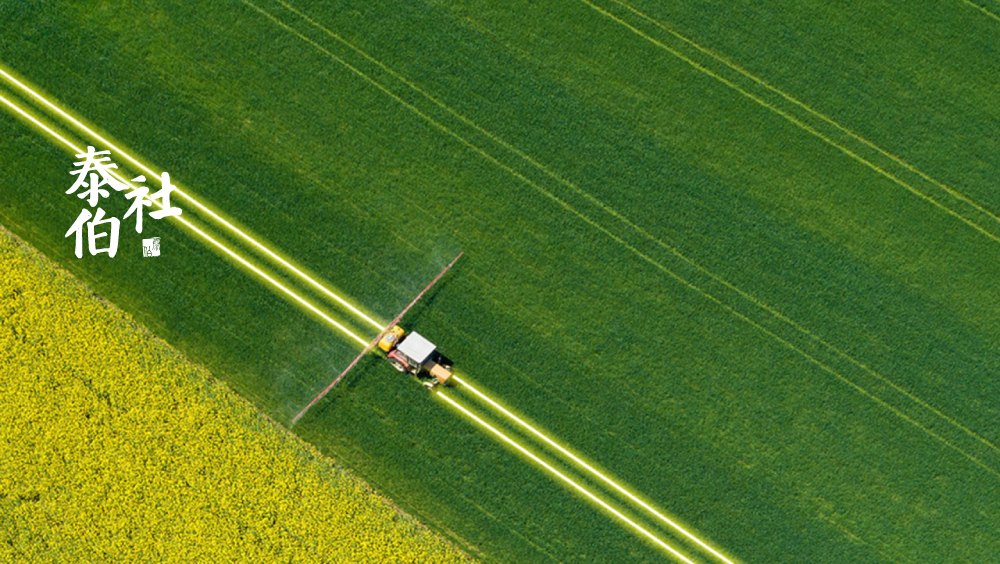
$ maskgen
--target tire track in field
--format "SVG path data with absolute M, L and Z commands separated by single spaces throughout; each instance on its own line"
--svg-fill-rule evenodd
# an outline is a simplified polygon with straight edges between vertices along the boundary
M 501 438 L 503 442 L 510 445 L 585 497 L 604 509 L 611 515 L 679 560 L 685 562 L 692 562 L 688 557 L 603 499 L 573 478 L 556 469 L 523 446 L 487 424 L 486 429 Z M 204 232 L 204 227 L 197 229 L 187 220 L 175 219 L 189 230 L 218 248 L 243 267 L 308 309 L 313 314 L 329 324 L 334 324 L 322 311 L 273 279 L 277 275 L 249 262 Z M 114 148 L 115 152 L 149 174 L 155 174 L 149 165 L 128 153 L 52 102 L 38 94 L 0 68 L 0 76 L 21 87 L 55 113 L 108 146 Z M 72 151 L 82 152 L 76 141 L 70 140 L 5 98 L 0 89 L 0 102 L 14 111 Z M 731 560 L 726 559 L 700 539 L 659 512 L 652 509 L 653 514 L 694 543 L 731 564 Z M 262 247 L 260 243 L 228 222 L 221 220 L 219 214 L 212 212 L 208 215 L 241 238 L 250 240 L 255 248 Z M 503 415 L 520 426 L 527 428 L 551 445 L 559 445 L 552 439 L 505 410 L 500 410 Z M 287 261 L 277 261 L 289 272 L 311 285 L 318 284 L 298 269 L 289 267 Z M 498 405 L 493 399 L 474 388 L 471 383 L 462 381 L 476 396 L 489 404 Z M 458 407 L 460 412 L 474 422 L 482 426 L 483 421 L 463 407 Z M 571 460 L 590 473 L 596 472 L 593 468 L 574 456 L 569 456 Z M 600 477 L 606 482 L 610 481 L 619 492 L 625 489 L 605 476 Z M 111 172 L 112 176 L 121 182 L 126 183 L 121 173 Z M 362 320 L 370 322 L 368 318 L 354 310 L 350 310 Z M 357 341 L 360 337 L 348 332 L 348 336 Z M 276 257 L 275 253 L 268 248 L 267 256 Z M 626 497 L 635 498 L 635 494 L 628 491 Z M 198 209 L 204 211 L 209 208 L 199 204 Z M 556 446 L 556 450 L 567 452 L 562 446 Z M 648 510 L 649 506 L 643 502 L 639 505 Z M 456 403 L 449 399 L 448 403 L 455 407 Z M 288 284 L 288 280 L 281 280 L 283 284 Z M 344 332 L 339 325 L 334 326 Z
M 852 542 L 857 542 L 869 547 L 882 556 L 887 561 L 905 561 L 901 556 L 889 557 L 887 551 L 891 550 L 887 546 L 878 544 L 872 539 L 866 539 L 836 518 L 823 516 L 823 500 L 797 483 L 790 483 L 786 477 L 769 467 L 761 467 L 759 471 L 763 473 L 762 479 L 783 490 L 788 493 L 790 502 L 797 498 L 805 500 L 804 506 L 817 515 L 817 519 L 827 526 L 833 527 Z M 499 371 L 514 375 L 532 383 L 533 378 L 519 366 L 502 360 L 499 362 L 507 367 Z M 738 456 L 734 459 L 732 451 L 709 442 L 704 445 L 713 449 L 721 456 L 733 460 L 739 460 Z M 647 409 L 651 409 L 646 397 L 633 390 L 626 390 L 625 393 L 633 396 L 633 401 L 638 405 L 643 405 Z M 588 415 L 574 412 L 578 427 L 580 422 L 587 422 L 594 428 L 598 428 L 602 425 Z M 560 402 L 563 408 L 576 410 L 576 408 L 559 397 L 549 394 L 549 402 Z M 506 303 L 494 297 L 489 297 L 490 302 L 499 305 Z M 608 470 L 603 470 L 615 480 L 621 480 Z M 618 489 L 611 485 L 608 493 L 614 495 L 612 491 Z M 656 515 L 647 510 L 648 515 L 660 519 Z M 487 284 L 487 280 L 481 280 L 482 284 Z M 463 388 L 456 388 L 460 394 Z M 627 485 L 619 486 L 630 489 Z M 487 390 L 488 395 L 494 393 Z M 564 455 L 563 460 L 569 459 Z M 598 464 L 598 468 L 605 468 Z M 621 494 L 615 496 L 620 498 Z
M 728 57 L 698 43 L 674 29 L 661 20 L 653 18 L 622 0 L 609 0 L 623 7 L 637 16 L 732 70 L 765 90 L 777 95 L 784 100 L 823 122 L 917 176 L 984 215 L 994 222 L 1000 222 L 1000 217 L 982 204 L 956 189 L 932 177 L 911 163 L 881 147 L 875 143 L 797 98 L 775 86 L 759 76 L 755 75 Z
M 273 250 L 271 245 L 260 242 L 259 237 L 245 231 L 243 227 L 213 209 L 194 196 L 182 185 L 176 183 L 173 194 L 191 204 L 201 213 L 206 215 L 260 254 L 289 271 L 312 288 L 335 302 L 357 318 L 375 329 L 381 329 L 384 323 L 373 318 L 335 292 L 329 289 L 329 284 L 318 280 Z M 27 94 L 49 111 L 70 124 L 78 131 L 87 135 L 126 160 L 139 170 L 154 177 L 159 176 L 152 167 L 123 149 L 114 141 L 109 139 L 38 92 L 11 74 L 0 65 L 0 79 Z
M 146 174 L 157 175 L 151 170 L 157 167 L 147 164 L 147 159 L 132 156 L 133 150 L 122 148 L 123 144 L 117 141 L 111 141 L 97 131 L 83 119 L 70 114 L 57 103 L 46 98 L 32 87 L 8 73 L 0 62 L 0 80 L 4 80 L 26 93 L 56 115 L 65 120 L 82 134 L 91 137 L 91 142 L 113 148 L 116 154 L 124 157 L 139 170 L 145 170 Z M 231 218 L 223 226 L 232 232 L 234 223 L 239 226 L 240 233 L 232 233 L 240 239 L 250 239 L 254 243 L 251 248 L 244 248 L 237 242 L 215 232 L 211 232 L 202 224 L 196 220 L 188 218 L 198 226 L 203 233 L 224 241 L 224 245 L 231 245 L 240 252 L 246 252 L 263 247 L 268 249 L 268 253 L 260 253 L 258 259 L 276 255 L 273 244 L 266 241 L 262 241 L 261 237 Z M 57 141 L 68 147 L 72 137 L 72 144 L 80 141 L 74 137 L 54 130 L 50 124 L 42 124 L 36 116 L 32 116 L 13 102 L 4 99 L 5 90 L 0 89 L 0 103 L 7 106 L 29 123 Z M 287 268 L 287 272 L 301 279 L 307 284 L 306 288 L 296 287 L 296 292 L 309 298 L 318 298 L 321 302 L 333 293 L 327 280 L 316 281 L 315 274 L 307 275 L 297 268 Z M 293 287 L 294 281 L 252 261 L 248 261 L 253 264 L 252 268 L 226 252 L 219 253 L 253 276 L 257 275 L 257 269 L 266 273 L 269 278 L 277 279 L 286 286 Z M 307 379 L 305 374 L 284 375 L 284 378 L 300 385 L 311 394 L 319 390 L 314 389 L 315 380 Z M 175 193 L 190 202 L 198 202 L 200 208 L 205 208 L 203 201 L 175 179 L 176 188 L 183 189 L 182 193 Z M 310 313 L 328 324 L 325 316 L 333 317 L 333 312 L 323 308 L 324 316 L 319 316 L 309 306 L 305 306 Z M 315 175 L 303 173 L 305 177 L 317 184 L 323 184 Z M 221 328 L 225 333 L 238 339 L 238 335 L 227 326 Z M 208 315 L 200 308 L 194 308 L 201 319 L 209 319 Z M 201 233 L 189 230 L 188 234 L 194 243 L 195 236 L 204 238 Z M 315 288 L 318 284 L 324 287 L 323 292 L 310 292 L 309 287 Z M 316 230 L 306 227 L 305 232 L 319 234 Z M 358 319 L 370 323 L 369 319 L 358 315 Z M 278 209 L 271 203 L 266 203 L 273 211 Z M 409 242 L 396 236 L 402 244 L 410 244 Z M 219 217 L 219 213 L 214 212 L 209 217 Z M 356 335 L 349 335 L 349 339 L 356 340 Z M 278 262 L 277 267 L 283 266 L 282 262 Z M 343 302 L 334 300 L 338 305 Z M 258 399 L 264 400 L 267 398 L 260 397 Z M 272 269 L 277 265 L 271 264 Z M 347 313 L 354 313 L 349 309 Z
M 686 288 L 690 289 L 804 358 L 861 395 L 996 477 L 1000 479 L 1000 447 L 956 419 L 824 339 L 771 306 L 685 255 L 675 246 L 657 237 L 602 201 L 514 146 L 483 128 L 390 67 L 282 0 L 276 1 L 308 24 L 361 57 L 363 61 L 348 62 L 345 54 L 338 54 L 249 0 L 240 0 L 244 4 L 346 69 L 413 113 L 433 127 L 471 150 Z M 518 170 L 468 138 L 482 138 L 483 144 L 529 165 L 528 170 Z M 626 233 L 616 232 L 581 210 L 588 208 L 596 216 L 610 216 Z M 398 92 L 372 76 L 380 72 L 404 86 L 404 92 Z M 544 186 L 554 182 L 569 191 L 560 195 Z M 434 105 L 425 109 L 417 106 L 422 99 Z M 373 66 L 367 73 L 359 67 L 365 64 Z M 446 114 L 433 117 L 434 107 Z M 763 321 L 751 318 L 765 313 Z M 793 337 L 782 335 L 791 328 Z M 751 312 L 742 311 L 749 305 Z M 464 129 L 464 135 L 455 129 Z
M 177 216 L 169 218 L 182 231 L 194 240 L 199 239 L 208 244 L 209 249 L 232 263 L 253 279 L 278 292 L 303 311 L 355 342 L 364 342 L 352 329 L 333 318 L 333 314 L 302 295 L 302 289 L 293 287 L 290 280 L 242 254 L 248 251 L 211 231 L 199 219 Z M 57 129 L 20 105 L 27 103 L 17 98 L 4 88 L 0 88 L 0 106 L 5 106 L 13 115 L 74 155 L 83 152 L 80 146 L 81 139 Z M 50 109 L 57 109 L 60 116 L 65 116 L 73 125 L 82 126 L 84 131 L 97 138 L 91 141 L 108 141 L 41 95 L 29 88 L 27 92 L 37 99 L 43 100 Z M 307 382 L 303 376 L 295 375 L 290 378 L 307 390 L 312 390 L 312 382 Z M 112 171 L 111 175 L 123 184 L 130 185 L 123 171 L 116 172 Z M 0 63 L 0 80 L 8 80 L 10 76 Z M 18 80 L 15 84 L 21 90 L 29 87 Z M 236 336 L 228 327 L 223 329 L 226 333 Z M 174 182 L 176 187 L 181 188 L 182 184 Z M 158 176 L 152 171 L 146 173 Z M 162 207 L 158 202 L 154 202 L 158 207 Z M 199 316 L 204 316 L 199 309 Z
M 586 499 L 641 537 L 652 543 L 678 561 L 688 564 L 695 564 L 690 556 L 661 538 L 634 518 L 626 514 L 621 507 L 617 507 L 604 499 L 583 481 L 581 476 L 573 475 L 565 468 L 559 468 L 553 460 L 545 458 L 526 446 L 497 425 L 488 421 L 480 414 L 474 412 L 448 390 L 438 390 L 433 393 L 433 398 L 442 401 L 470 421 L 498 439 L 513 450 Z M 696 537 L 688 537 L 695 539 L 699 546 L 708 547 L 708 551 L 727 564 L 735 564 L 723 556 Z
M 534 185 L 531 181 L 521 175 L 516 171 L 475 146 L 450 132 L 450 131 L 415 107 L 410 105 L 402 99 L 397 97 L 378 83 L 372 80 L 368 80 L 381 90 L 399 101 L 418 114 L 436 127 L 458 139 L 490 161 L 506 170 L 511 174 L 521 179 L 529 185 Z M 245 4 L 251 7 L 267 17 L 283 28 L 291 32 L 300 38 L 314 46 L 356 72 L 360 75 L 361 73 L 352 66 L 344 62 L 335 55 L 296 31 L 257 6 L 245 0 L 241 0 Z M 587 492 L 583 494 L 588 498 L 602 506 L 606 510 L 618 519 L 623 520 L 617 511 L 607 508 L 605 504 Z M 567 210 L 575 212 L 579 217 L 591 223 L 596 227 L 600 228 L 597 224 L 590 222 L 590 220 L 570 207 L 566 207 Z M 669 552 L 684 561 L 688 561 L 686 558 L 670 549 Z M 463 411 L 463 414 L 482 426 L 482 424 L 473 416 Z M 536 459 L 516 446 L 514 447 L 528 456 L 537 463 Z M 507 438 L 497 435 L 505 442 L 514 446 Z M 625 521 L 629 527 L 635 529 L 635 527 L 630 521 Z M 558 474 L 554 474 L 562 481 L 566 481 L 564 477 Z M 562 202 L 556 196 L 550 195 L 557 202 Z M 638 531 L 644 536 L 650 537 L 647 533 L 643 531 Z M 666 546 L 659 540 L 655 541 L 662 547 Z M 575 489 L 580 490 L 573 484 L 569 484 Z M 452 407 L 456 407 L 454 403 L 449 401 Z M 548 471 L 552 473 L 550 469 L 542 465 Z M 486 428 L 489 430 L 495 434 L 492 429 Z
M 442 392 L 439 396 L 475 424 L 481 426 L 593 503 L 677 560 L 689 564 L 695 564 L 688 556 L 615 506 L 575 477 L 557 468 L 534 452 L 481 418 Z M 261 281 L 266 283 L 307 310 L 314 316 L 359 343 L 361 338 L 335 321 L 325 312 L 288 286 L 288 281 L 252 262 L 207 232 L 197 220 L 185 219 L 178 216 L 170 219 L 183 226 L 190 235 L 201 238 Z M 32 126 L 72 154 L 78 154 L 83 152 L 78 140 L 57 130 L 5 96 L 6 90 L 0 88 L 0 105 L 4 105 L 27 124 Z M 42 98 L 46 105 L 72 123 L 104 142 L 110 143 L 80 121 L 46 99 Z M 130 185 L 122 171 L 110 171 L 110 175 L 122 184 Z M 131 162 L 144 169 L 150 168 L 134 157 L 128 157 Z M 705 546 L 704 542 L 683 531 L 698 544 Z M 296 269 L 289 270 L 300 278 L 306 275 Z M 11 77 L 0 67 L 0 76 Z M 490 402 L 494 401 L 477 391 L 478 395 Z M 210 214 L 213 219 L 219 218 L 217 214 Z M 723 559 L 726 563 L 733 564 L 729 559 Z M 164 207 L 158 202 L 153 203 L 159 207 Z M 18 86 L 27 86 L 17 81 Z M 114 148 L 121 154 L 122 149 Z M 304 383 L 300 378 L 295 380 Z
M 673 39 L 665 41 L 629 22 L 625 14 L 616 14 L 591 0 L 579 0 L 590 8 L 634 34 L 683 61 L 700 73 L 712 78 L 838 150 L 845 155 L 962 222 L 995 243 L 1000 243 L 1000 236 L 996 230 L 1000 227 L 1000 216 L 956 189 L 932 177 L 913 165 L 774 86 L 723 56 L 697 43 L 666 25 L 620 0 L 610 0 L 659 30 L 667 33 Z M 710 60 L 725 66 L 731 76 L 722 76 L 726 71 L 713 70 L 706 61 L 698 61 L 678 44 L 670 45 L 667 41 L 677 42 L 695 49 Z M 776 95 L 791 107 L 780 108 L 781 102 L 774 102 L 764 99 Z M 794 115 L 801 110 L 805 115 Z
M 986 8 L 986 7 L 971 1 L 972 0 L 959 0 L 964 4 L 973 8 L 994 20 L 1000 23 L 1000 16 Z
M 453 377 L 461 390 L 468 391 L 478 401 L 487 405 L 490 409 L 532 436 L 536 440 L 540 440 L 546 447 L 555 451 L 562 458 L 599 481 L 632 504 L 671 529 L 673 533 L 681 536 L 715 558 L 727 564 L 735 563 L 673 519 L 667 516 L 659 509 L 642 499 L 628 487 L 620 483 L 615 477 L 603 472 L 560 443 L 545 432 L 493 399 L 489 393 L 484 393 L 474 386 L 467 376 L 456 372 Z

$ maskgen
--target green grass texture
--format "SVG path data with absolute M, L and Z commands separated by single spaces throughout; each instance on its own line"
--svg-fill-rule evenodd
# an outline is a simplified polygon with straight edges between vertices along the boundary
M 966 2 L 791 3 L 701 2 L 658 7 L 654 2 L 291 2 L 254 0 L 228 3 L 126 2 L 103 8 L 70 4 L 5 6 L 0 60 L 382 319 L 390 319 L 458 249 L 467 257 L 407 322 L 441 345 L 471 379 L 737 558 L 748 561 L 986 561 L 1000 551 L 1000 408 L 1000 361 L 998 141 L 997 20 Z M 141 259 L 134 232 L 116 259 L 75 259 L 65 233 L 81 204 L 66 194 L 72 156 L 5 113 L 1 126 L 0 221 L 28 240 L 279 421 L 289 418 L 352 359 L 356 347 L 164 220 L 146 228 L 163 239 L 160 259 Z M 372 358 L 366 361 L 294 430 L 471 553 L 490 560 L 655 560 L 663 555 Z

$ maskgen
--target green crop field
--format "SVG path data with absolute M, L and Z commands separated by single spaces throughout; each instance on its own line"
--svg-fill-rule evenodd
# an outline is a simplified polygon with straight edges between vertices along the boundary
M 0 3 L 0 64 L 252 232 L 382 321 L 388 320 L 460 249 L 466 257 L 405 322 L 439 343 L 467 379 L 593 462 L 732 559 L 767 562 L 991 561 L 1000 553 L 1000 32 L 1000 5 L 989 0 L 918 2 L 654 2 L 647 0 L 396 2 L 248 0 L 226 2 Z M 143 236 L 161 236 L 162 257 L 142 259 L 136 234 L 124 226 L 118 257 L 76 257 L 65 234 L 83 203 L 69 194 L 72 152 L 4 107 L 0 115 L 0 221 L 284 424 L 353 358 L 359 346 L 171 220 L 148 221 Z M 473 405 L 468 387 L 430 395 L 372 355 L 293 429 L 466 551 L 488 560 L 653 560 L 671 555 L 447 405 L 445 396 Z M 670 527 L 619 498 L 624 514 L 697 561 L 714 559 Z M 6 79 L 0 95 L 68 133 L 74 127 Z M 480 411 L 533 449 L 545 447 L 492 410 Z M 606 500 L 615 494 L 566 461 L 558 463 Z M 335 304 L 323 305 L 368 340 L 375 332 Z M 324 297 L 274 266 L 274 273 L 319 304 Z M 253 250 L 215 225 L 211 232 L 248 255 Z M 178 199 L 186 218 L 213 223 Z M 76 130 L 76 146 L 102 143 Z

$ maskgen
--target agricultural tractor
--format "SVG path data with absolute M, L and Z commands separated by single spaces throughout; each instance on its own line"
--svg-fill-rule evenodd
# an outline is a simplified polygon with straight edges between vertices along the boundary
M 438 385 L 446 385 L 452 375 L 452 361 L 436 350 L 436 345 L 415 331 L 408 334 L 402 327 L 395 325 L 384 333 L 378 343 L 379 349 L 386 353 L 389 363 L 400 372 L 409 373 L 421 379 L 423 384 L 426 388 L 431 389 Z
M 460 252 L 379 334 L 375 337 L 327 387 L 322 390 L 292 418 L 292 425 L 296 424 L 304 415 L 310 409 L 324 397 L 357 365 L 359 361 L 373 350 L 376 346 L 385 353 L 390 364 L 400 372 L 409 373 L 420 379 L 425 387 L 430 390 L 439 385 L 447 385 L 452 376 L 452 361 L 437 351 L 437 346 L 415 331 L 408 333 L 398 324 L 404 316 L 454 265 L 464 255 Z

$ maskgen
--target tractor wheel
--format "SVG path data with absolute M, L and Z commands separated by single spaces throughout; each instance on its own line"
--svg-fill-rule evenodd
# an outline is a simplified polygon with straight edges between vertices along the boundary
M 406 369 L 404 365 L 400 362 L 399 361 L 394 359 L 390 359 L 389 361 L 390 363 L 397 371 L 405 373 Z

